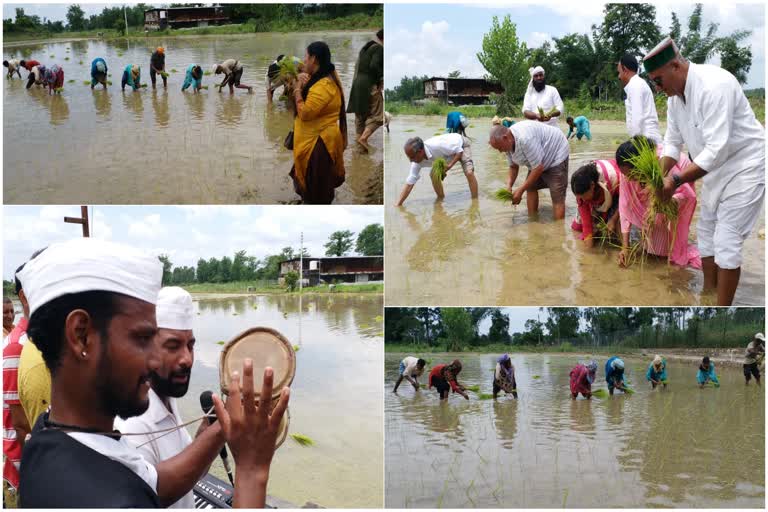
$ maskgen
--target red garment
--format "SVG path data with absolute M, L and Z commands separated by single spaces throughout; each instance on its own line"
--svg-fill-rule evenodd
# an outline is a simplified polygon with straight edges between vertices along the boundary
M 591 394 L 591 384 L 588 378 L 590 372 L 584 364 L 579 364 L 570 371 L 570 389 L 572 394 L 582 393 L 584 395 Z
M 432 388 L 432 381 L 434 377 L 442 378 L 446 380 L 451 387 L 452 391 L 458 393 L 462 391 L 458 384 L 452 372 L 448 372 L 448 379 L 444 373 L 444 369 L 449 365 L 443 364 L 433 367 L 429 374 L 428 388 Z
M 29 71 L 31 71 L 34 66 L 38 66 L 41 63 L 35 60 L 27 60 L 25 61 L 25 65 L 24 67 Z
M 594 162 L 602 175 L 609 192 L 612 197 L 612 206 L 609 210 L 618 211 L 619 191 L 619 184 L 621 180 L 621 175 L 616 162 L 614 159 L 605 161 L 599 160 Z M 584 240 L 594 234 L 593 219 L 593 209 L 602 205 L 604 201 L 599 201 L 593 198 L 590 202 L 577 198 L 577 206 L 581 223 L 580 229 L 582 233 L 580 238 Z M 608 212 L 599 212 L 600 217 L 607 221 L 608 219 Z M 610 163 L 615 178 L 611 179 L 611 174 L 605 165 Z
M 19 467 L 21 455 L 21 447 L 16 435 L 11 416 L 10 405 L 20 405 L 18 390 L 18 367 L 23 346 L 20 342 L 20 338 L 26 333 L 28 322 L 27 318 L 22 318 L 17 325 L 8 336 L 8 343 L 3 349 L 3 451 L 5 458 L 5 463 L 3 469 L 3 479 L 16 489 L 19 485 Z

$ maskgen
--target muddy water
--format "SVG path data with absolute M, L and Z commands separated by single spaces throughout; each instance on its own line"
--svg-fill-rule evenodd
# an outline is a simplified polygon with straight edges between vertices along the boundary
M 649 261 L 644 265 L 622 270 L 616 263 L 618 251 L 609 247 L 587 250 L 569 227 L 577 209 L 575 199 L 569 189 L 566 201 L 566 222 L 553 222 L 549 191 L 540 191 L 539 218 L 528 218 L 524 202 L 516 207 L 494 200 L 493 193 L 506 185 L 508 166 L 505 156 L 487 145 L 489 121 L 478 118 L 468 132 L 474 139 L 472 151 L 479 188 L 479 199 L 472 202 L 466 181 L 459 166 L 450 172 L 444 183 L 446 200 L 437 202 L 429 179 L 420 179 L 402 208 L 394 207 L 410 166 L 401 148 L 406 139 L 413 136 L 430 137 L 444 127 L 444 117 L 398 116 L 393 120 L 390 133 L 385 136 L 387 165 L 386 196 L 386 239 L 387 303 L 401 305 L 427 304 L 444 306 L 497 305 L 683 305 L 714 304 L 715 296 L 701 294 L 702 276 L 700 271 L 667 266 L 666 261 Z M 735 297 L 735 305 L 764 305 L 765 266 L 764 242 L 756 233 L 765 226 L 764 217 L 745 245 L 741 281 Z M 617 122 L 592 122 L 593 141 L 571 141 L 570 174 L 587 161 L 598 158 L 613 158 L 617 146 L 614 141 L 625 140 L 625 124 Z M 518 177 L 518 186 L 524 179 L 527 171 L 523 169 Z M 691 234 L 695 238 L 695 218 Z
M 745 388 L 740 369 L 717 368 L 723 387 L 699 389 L 695 381 L 697 365 L 669 364 L 670 387 L 665 391 L 652 391 L 645 386 L 644 372 L 648 361 L 627 358 L 627 379 L 637 390 L 633 396 L 617 395 L 606 400 L 570 400 L 567 375 L 579 357 L 528 355 L 513 355 L 520 399 L 478 400 L 471 391 L 469 402 L 452 393 L 447 405 L 438 403 L 437 393 L 403 386 L 397 395 L 391 393 L 402 354 L 385 354 L 386 507 L 452 508 L 469 507 L 494 508 L 570 507 L 577 508 L 644 508 L 649 507 L 762 508 L 764 504 L 765 393 L 753 385 Z M 495 355 L 459 354 L 427 354 L 435 365 L 460 357 L 464 365 L 459 382 L 481 385 L 481 392 L 490 393 Z M 601 356 L 596 385 L 605 389 L 603 368 L 606 358 Z
M 303 297 L 300 311 L 297 296 L 261 296 L 238 298 L 196 300 L 195 334 L 197 340 L 190 389 L 181 402 L 181 413 L 186 419 L 200 416 L 199 395 L 205 389 L 219 392 L 218 366 L 221 347 L 217 342 L 228 340 L 251 326 L 269 326 L 281 332 L 294 344 L 299 346 L 296 375 L 291 388 L 289 432 L 307 435 L 314 440 L 315 446 L 302 447 L 289 437 L 276 453 L 272 463 L 268 493 L 300 506 L 309 500 L 326 507 L 382 507 L 382 398 L 379 383 L 382 375 L 382 300 L 380 296 L 347 295 Z M 218 459 L 211 471 L 226 481 L 226 474 Z M 190 434 L 194 435 L 197 426 L 189 426 Z
M 283 140 L 292 127 L 292 116 L 281 101 L 267 107 L 265 79 L 266 68 L 278 54 L 294 54 L 303 58 L 307 43 L 324 39 L 329 45 L 348 98 L 358 51 L 370 38 L 371 34 L 338 32 L 303 34 L 258 34 L 242 36 L 203 36 L 109 42 L 88 40 L 30 45 L 4 45 L 4 59 L 32 57 L 45 64 L 61 64 L 65 71 L 65 90 L 61 96 L 49 97 L 39 88 L 25 89 L 26 80 L 5 80 L 3 96 L 5 203 L 217 204 L 250 203 L 268 204 L 298 201 L 288 174 L 292 165 L 292 153 L 283 147 Z M 375 149 L 370 155 L 363 155 L 353 144 L 345 151 L 346 183 L 337 190 L 336 204 L 381 203 L 383 192 L 383 137 L 380 131 L 370 139 Z M 198 95 L 180 92 L 186 68 L 190 63 L 199 63 L 207 73 L 212 65 L 230 57 L 244 63 L 243 84 L 255 86 L 252 95 L 243 90 L 216 92 L 213 85 L 221 82 L 221 75 L 207 75 L 202 82 L 210 88 Z M 167 89 L 152 90 L 149 76 L 149 57 L 155 47 L 166 47 L 166 68 L 170 73 Z M 82 82 L 90 79 L 90 63 L 96 56 L 106 59 L 113 84 L 106 93 L 99 87 L 93 91 Z M 142 66 L 142 82 L 150 84 L 143 92 L 120 92 L 122 70 L 131 62 Z M 354 115 L 349 115 L 348 124 L 354 137 Z

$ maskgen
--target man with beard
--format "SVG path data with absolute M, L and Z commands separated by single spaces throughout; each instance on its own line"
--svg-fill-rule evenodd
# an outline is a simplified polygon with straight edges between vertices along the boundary
M 284 390 L 274 411 L 270 414 L 271 400 L 255 406 L 252 361 L 244 361 L 242 403 L 238 372 L 231 374 L 226 409 L 218 395 L 213 397 L 218 422 L 204 430 L 184 452 L 154 467 L 113 426 L 116 415 L 125 418 L 143 414 L 149 406 L 150 375 L 161 370 L 161 353 L 154 340 L 157 332 L 155 307 L 162 276 L 162 266 L 157 258 L 133 248 L 86 237 L 50 245 L 39 257 L 28 262 L 19 276 L 29 303 L 30 314 L 29 333 L 42 354 L 52 376 L 51 407 L 37 421 L 25 445 L 20 470 L 20 506 L 26 508 L 157 508 L 171 505 L 188 493 L 227 440 L 236 463 L 235 507 L 264 507 L 269 470 L 280 422 L 287 406 L 289 392 Z M 274 373 L 270 367 L 264 372 L 264 393 L 271 393 Z
M 668 95 L 667 114 L 667 128 L 664 138 L 661 166 L 665 175 L 662 196 L 668 201 L 680 185 L 701 180 L 700 208 L 696 234 L 702 262 L 705 290 L 717 289 L 717 306 L 731 306 L 739 282 L 743 245 L 763 212 L 765 189 L 765 130 L 752 109 L 736 77 L 722 68 L 711 65 L 690 63 L 681 56 L 674 41 L 669 36 L 644 57 L 644 67 L 657 89 Z M 689 153 L 691 162 L 680 172 L 670 172 L 677 163 L 684 145 Z
M 3 304 L 3 340 L 7 337 L 14 328 L 15 310 L 12 300 L 8 297 L 4 297 Z
M 117 419 L 114 426 L 123 433 L 129 433 L 128 442 L 135 446 L 147 461 L 156 466 L 162 462 L 179 454 L 193 442 L 185 427 L 180 428 L 165 435 L 152 433 L 180 426 L 184 423 L 179 414 L 176 398 L 184 396 L 188 390 L 191 371 L 194 361 L 194 351 L 195 339 L 192 328 L 194 311 L 191 295 L 180 287 L 166 287 L 161 289 L 157 299 L 156 310 L 158 331 L 156 338 L 156 342 L 161 352 L 161 364 L 159 370 L 151 375 L 151 388 L 149 392 L 149 407 L 144 414 L 123 420 Z M 195 508 L 193 491 L 191 491 L 170 507 L 186 509 Z M 207 421 L 203 421 L 197 435 L 208 425 Z
M 558 118 L 564 110 L 564 105 L 558 91 L 555 87 L 546 84 L 544 68 L 539 65 L 534 68 L 530 68 L 529 72 L 531 76 L 524 99 L 523 112 L 525 118 L 531 120 L 536 120 L 547 124 L 556 127 L 558 126 Z

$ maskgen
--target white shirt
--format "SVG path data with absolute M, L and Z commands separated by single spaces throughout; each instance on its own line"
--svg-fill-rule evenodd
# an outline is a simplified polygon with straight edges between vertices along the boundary
M 146 460 L 128 441 L 125 435 L 118 440 L 104 435 L 78 432 L 68 432 L 68 435 L 79 442 L 99 453 L 111 459 L 124 465 L 130 469 L 143 480 L 157 493 L 157 487 L 158 475 L 155 466 Z
M 458 153 L 463 153 L 464 140 L 461 134 L 456 133 L 452 133 L 433 137 L 424 140 L 424 147 L 427 158 L 421 162 L 412 162 L 409 174 L 406 180 L 406 184 L 413 185 L 419 180 L 421 169 L 425 167 L 432 167 L 435 158 L 443 158 L 449 161 Z
M 662 142 L 653 92 L 647 82 L 637 74 L 632 77 L 624 88 L 626 95 L 625 103 L 627 132 L 631 138 L 637 135 L 642 135 L 658 144 Z
M 701 199 L 703 207 L 715 212 L 720 199 L 749 192 L 764 187 L 765 181 L 765 134 L 763 126 L 758 122 L 740 85 L 732 74 L 716 66 L 710 65 L 690 64 L 684 92 L 686 98 L 675 96 L 668 98 L 667 129 L 664 139 L 663 155 L 678 160 L 683 144 L 687 146 L 694 163 L 707 172 L 703 179 Z
M 527 120 L 514 124 L 509 128 L 515 139 L 514 151 L 507 151 L 507 157 L 510 165 L 526 166 L 531 170 L 542 163 L 545 171 L 565 161 L 569 156 L 569 145 L 566 137 L 560 129 L 538 121 Z
M 417 368 L 418 358 L 411 356 L 407 356 L 402 361 L 405 366 L 405 369 L 403 373 L 404 376 L 408 376 L 413 378 L 417 378 L 423 374 L 424 368 L 420 370 Z
M 564 105 L 558 91 L 555 87 L 546 84 L 545 87 L 540 93 L 533 88 L 527 91 L 524 98 L 523 109 L 523 114 L 527 111 L 538 113 L 539 106 L 546 113 L 552 110 L 554 106 L 562 114 L 564 111 Z M 558 126 L 559 116 L 552 118 L 544 124 L 554 126 Z
M 8 73 L 10 74 L 14 72 L 18 69 L 19 65 L 19 61 L 15 59 L 10 59 L 12 60 L 8 60 Z
M 132 447 L 133 452 L 142 454 L 145 460 L 156 467 L 161 462 L 177 455 L 193 442 L 185 426 L 169 434 L 163 433 L 149 434 L 149 432 L 175 427 L 184 423 L 181 419 L 175 398 L 168 398 L 171 408 L 170 412 L 165 406 L 160 398 L 151 388 L 149 394 L 149 407 L 144 414 L 124 420 L 116 418 L 115 427 L 123 433 L 148 433 L 147 435 L 133 436 L 135 435 L 123 436 Z M 194 508 L 194 496 L 192 490 L 190 492 L 169 508 Z

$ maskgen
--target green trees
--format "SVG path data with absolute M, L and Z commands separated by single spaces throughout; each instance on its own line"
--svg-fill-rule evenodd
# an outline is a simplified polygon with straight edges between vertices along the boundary
M 295 271 L 291 271 L 286 273 L 284 277 L 286 286 L 290 292 L 294 291 L 298 283 L 299 278 L 299 274 Z
M 442 322 L 445 329 L 446 343 L 446 351 L 461 351 L 463 347 L 469 344 L 475 335 L 471 315 L 465 308 L 444 308 L 442 311 Z
M 69 5 L 66 16 L 67 20 L 67 28 L 71 31 L 80 31 L 86 29 L 86 24 L 85 13 L 81 7 L 77 4 Z
M 356 253 L 366 256 L 374 256 L 383 255 L 384 245 L 384 230 L 381 224 L 376 223 L 366 226 L 358 235 L 355 248 Z
M 326 256 L 336 256 L 338 257 L 346 255 L 352 248 L 354 235 L 352 231 L 346 230 L 333 232 L 330 236 L 328 242 L 324 246 L 326 250 Z
M 500 24 L 497 16 L 493 17 L 492 25 L 490 31 L 483 36 L 482 51 L 477 54 L 477 58 L 486 70 L 491 78 L 500 82 L 505 91 L 503 98 L 499 103 L 499 109 L 503 113 L 511 111 L 511 104 L 523 97 L 529 77 L 528 69 L 529 65 L 528 50 L 526 44 L 520 41 L 517 35 L 516 26 L 511 20 L 510 16 L 506 15 Z
M 429 77 L 425 75 L 420 77 L 414 76 L 401 78 L 400 84 L 396 86 L 391 90 L 389 89 L 385 90 L 385 100 L 389 102 L 398 102 L 396 101 L 410 102 L 416 99 L 420 99 L 424 97 L 424 93 L 423 82 L 429 78 Z

